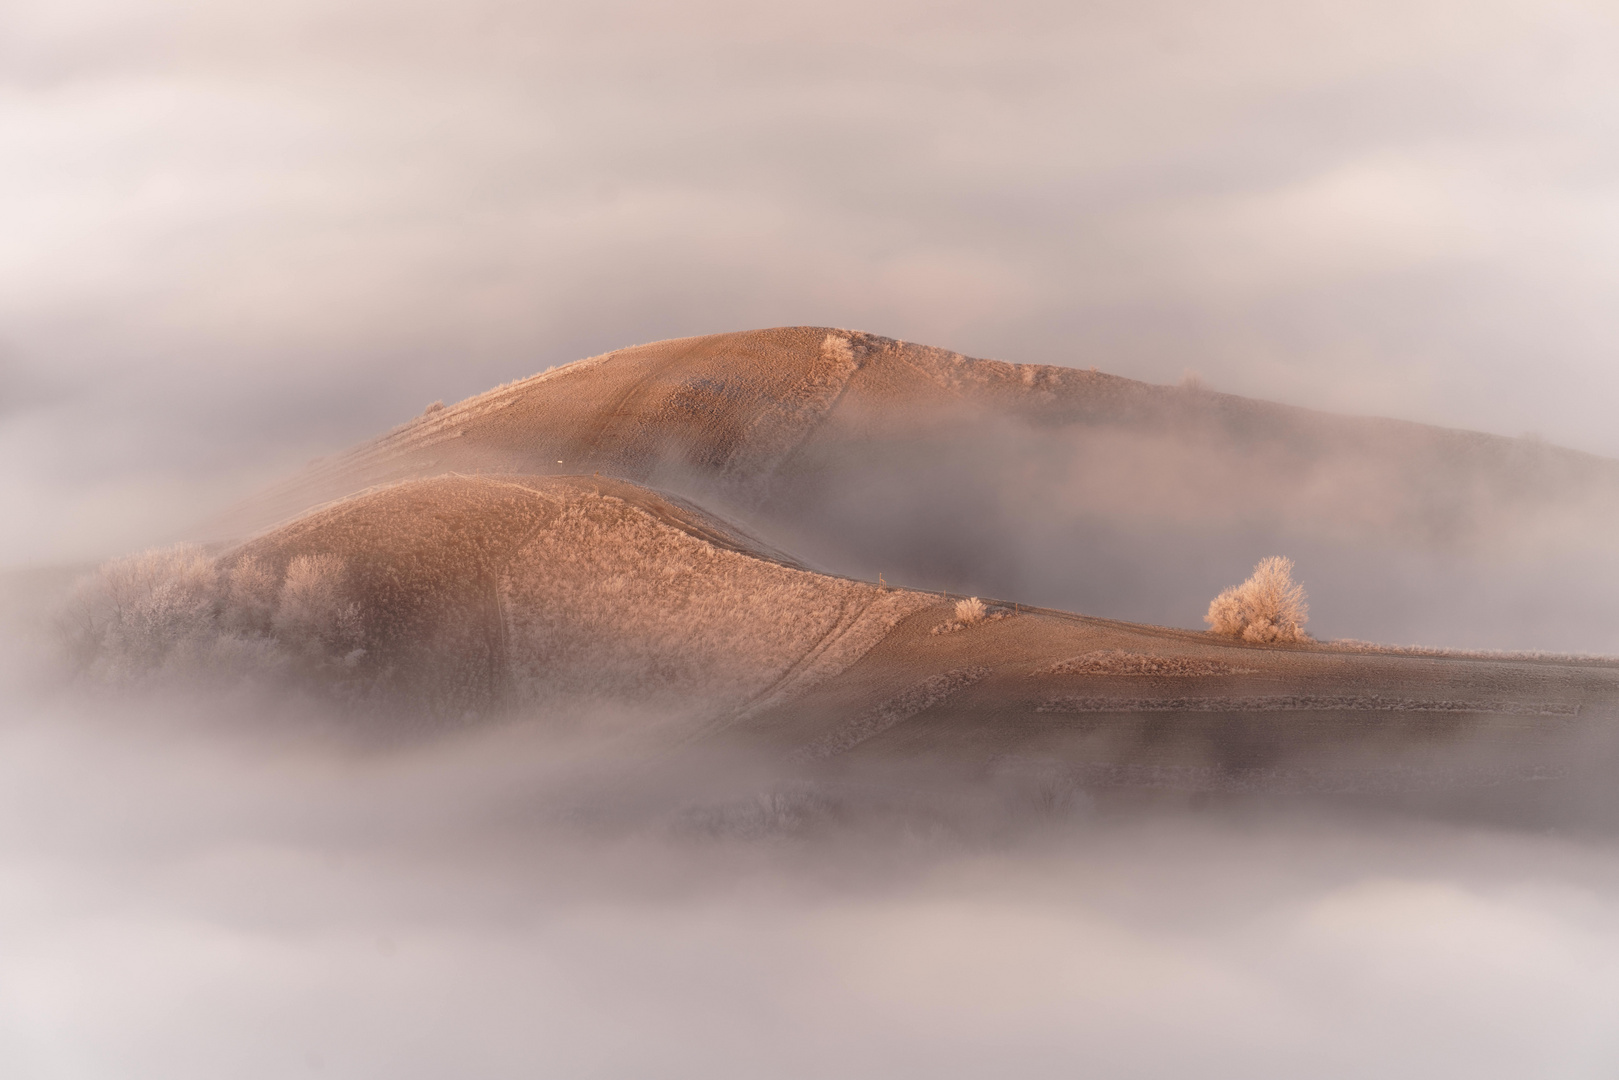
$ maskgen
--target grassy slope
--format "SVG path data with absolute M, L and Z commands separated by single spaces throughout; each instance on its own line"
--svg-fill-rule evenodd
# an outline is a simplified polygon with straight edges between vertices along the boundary
M 1041 754 L 1108 767 L 1263 769 L 1289 761 L 1478 737 L 1533 739 L 1604 712 L 1615 697 L 1612 665 L 1371 654 L 1326 648 L 1256 650 L 1194 634 L 1042 611 L 953 635 L 928 633 L 949 616 L 946 604 L 919 611 L 867 653 L 885 625 L 925 599 L 898 590 L 852 637 L 843 629 L 849 612 L 879 596 L 868 586 L 807 574 L 717 525 L 667 519 L 674 505 L 602 479 L 451 480 L 459 511 L 435 509 L 445 487 L 408 485 L 320 511 L 256 544 L 387 553 L 369 573 L 426 687 L 441 656 L 475 657 L 449 684 L 470 701 L 537 694 L 545 686 L 607 685 L 628 699 L 714 695 L 738 734 L 830 761 L 948 751 L 973 762 Z M 1148 462 L 1168 504 L 1203 497 L 1235 514 L 1314 514 L 1333 529 L 1383 529 L 1471 543 L 1490 516 L 1479 507 L 1551 505 L 1582 486 L 1612 486 L 1614 463 L 1546 446 L 1392 421 L 1339 417 L 1195 390 L 1151 386 L 1091 371 L 1006 364 L 825 328 L 793 328 L 656 343 L 582 362 L 437 411 L 317 468 L 243 510 L 235 529 L 374 483 L 459 470 L 490 473 L 595 471 L 645 480 L 705 474 L 732 494 L 859 475 L 883 447 L 903 446 L 918 431 L 971 450 L 981 432 L 958 424 L 964 402 L 1040 429 L 1114 440 L 1087 448 L 1172 447 Z M 1061 660 L 1116 648 L 1145 656 L 1233 657 L 1246 674 L 1192 677 L 1037 673 Z M 626 509 L 559 510 L 547 483 L 624 499 Z M 1051 706 L 1059 698 L 1092 699 L 1080 711 Z
M 316 511 L 242 546 L 231 557 L 255 556 L 279 571 L 300 554 L 336 554 L 348 565 L 350 591 L 364 613 L 370 674 L 443 714 L 589 697 L 672 711 L 736 709 L 805 686 L 842 670 L 926 598 L 809 572 L 783 562 L 727 525 L 648 490 L 602 478 L 447 477 L 385 486 Z
M 990 622 L 949 632 L 954 606 L 944 598 L 815 574 L 784 563 L 727 524 L 640 487 L 597 478 L 440 478 L 385 487 L 321 510 L 238 549 L 276 564 L 300 554 L 332 553 L 349 561 L 380 666 L 409 693 L 436 698 L 437 713 L 600 699 L 702 724 L 705 731 L 832 766 L 941 757 L 970 769 L 1036 759 L 1151 783 L 1231 784 L 1265 774 L 1356 762 L 1475 745 L 1531 768 L 1551 737 L 1603 721 L 1619 698 L 1619 662 L 1413 654 L 1321 646 L 1263 647 L 1184 631 L 995 605 Z
M 673 340 L 626 349 L 525 379 L 417 418 L 392 432 L 326 461 L 235 509 L 212 527 L 215 534 L 241 536 L 378 483 L 449 473 L 606 474 L 666 489 L 710 490 L 744 506 L 768 498 L 790 517 L 803 493 L 794 486 L 803 472 L 860 475 L 877 455 L 903 454 L 905 444 L 944 434 L 965 460 L 991 460 L 994 431 L 959 421 L 963 409 L 1074 436 L 1069 451 L 1121 464 L 1133 457 L 1153 474 L 1129 479 L 1130 502 L 1199 503 L 1196 513 L 1262 514 L 1466 543 L 1501 504 L 1546 508 L 1599 491 L 1611 510 L 1619 491 L 1619 463 L 1532 442 L 1390 420 L 1339 416 L 1200 390 L 1155 386 L 1090 370 L 971 359 L 948 351 L 828 328 L 792 327 Z M 1101 486 L 1083 492 L 1091 501 L 1108 498 Z M 989 467 L 1015 470 L 1015 459 Z M 1125 503 L 1098 511 L 1125 513 Z

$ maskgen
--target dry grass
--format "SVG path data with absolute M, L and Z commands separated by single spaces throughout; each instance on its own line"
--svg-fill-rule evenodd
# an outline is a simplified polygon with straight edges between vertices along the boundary
M 956 601 L 954 608 L 954 618 L 933 628 L 931 633 L 936 635 L 958 632 L 973 628 L 988 622 L 998 621 L 1012 616 L 1013 612 L 1003 607 L 992 609 L 987 606 L 977 596 Z
M 427 714 L 449 719 L 584 700 L 630 702 L 676 721 L 688 713 L 765 705 L 844 670 L 907 615 L 934 602 L 930 596 L 811 573 L 771 560 L 717 521 L 637 487 L 612 481 L 450 477 L 383 488 L 318 510 L 214 560 L 196 548 L 155 552 L 110 564 L 83 584 L 70 635 L 83 670 L 110 680 L 171 673 L 231 675 L 251 653 L 253 671 L 275 669 L 365 706 L 403 702 Z
M 1152 655 L 1113 649 L 1095 651 L 1065 660 L 1036 673 L 1042 675 L 1168 676 L 1177 677 L 1221 676 L 1253 673 L 1253 669 L 1237 667 L 1219 660 L 1197 657 Z
M 1205 619 L 1215 633 L 1257 643 L 1299 642 L 1308 639 L 1302 628 L 1308 619 L 1306 595 L 1302 587 L 1292 581 L 1293 562 L 1285 557 L 1268 557 L 1259 562 L 1252 576 L 1240 585 L 1223 591 L 1212 601 Z
M 1117 713 L 1213 713 L 1246 714 L 1292 712 L 1349 712 L 1475 714 L 1546 717 L 1574 717 L 1581 711 L 1578 703 L 1546 701 L 1473 700 L 1390 698 L 1372 694 L 1282 694 L 1244 697 L 1189 697 L 1128 698 L 1071 695 L 1048 700 L 1037 707 L 1036 712 Z
M 812 684 L 864 654 L 901 616 L 929 602 L 926 596 L 800 571 L 731 547 L 711 522 L 674 520 L 625 484 L 622 496 L 577 491 L 559 484 L 532 492 L 549 519 L 496 575 L 506 616 L 504 636 L 511 650 L 511 687 L 519 699 L 590 693 L 657 702 L 675 710 L 697 700 L 724 701 L 774 695 Z
M 986 614 L 986 607 L 978 597 L 972 597 L 955 602 L 955 609 L 956 620 L 967 626 L 973 626 L 983 622 Z
M 879 704 L 838 729 L 828 733 L 800 753 L 801 758 L 825 758 L 840 754 L 941 703 L 959 691 L 977 683 L 991 674 L 990 669 L 983 667 L 969 667 L 948 671 L 926 679 L 893 698 Z

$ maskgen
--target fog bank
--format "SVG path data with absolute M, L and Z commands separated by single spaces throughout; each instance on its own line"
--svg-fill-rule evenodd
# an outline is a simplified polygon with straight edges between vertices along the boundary
M 1216 804 L 1123 811 L 1083 797 L 1040 810 L 949 800 L 878 813 L 837 808 L 840 796 L 724 761 L 652 772 L 619 756 L 623 743 L 563 739 L 523 724 L 378 748 L 284 704 L 58 695 L 28 704 L 11 696 L 0 734 L 0 1068 L 31 1077 L 537 1076 L 1069 1076 L 1087 1071 L 1149 1076 L 1599 1076 L 1619 1063 L 1611 1019 L 1619 998 L 1619 856 L 1611 832 L 1565 834 L 1306 805 L 1284 815 Z
M 1520 434 L 1614 456 L 1615 139 L 1609 116 L 1618 28 L 1609 5 L 1581 0 L 1387 3 L 1309 9 L 1263 0 L 1201 5 L 1169 0 L 1118 8 L 1048 3 L 688 4 L 676 14 L 644 2 L 195 3 L 190 0 L 15 0 L 0 11 L 0 129 L 9 148 L 0 211 L 0 455 L 0 494 L 22 525 L 0 538 L 0 564 L 102 557 L 158 541 L 258 486 L 446 400 L 604 350 L 667 337 L 773 325 L 846 325 L 1006 360 L 1070 364 L 1171 383 L 1191 367 L 1213 387 L 1252 396 Z

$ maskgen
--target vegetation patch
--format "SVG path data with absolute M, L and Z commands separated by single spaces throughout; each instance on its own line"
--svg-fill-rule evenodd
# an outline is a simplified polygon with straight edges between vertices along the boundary
M 1250 577 L 1240 585 L 1224 590 L 1212 601 L 1205 619 L 1215 633 L 1257 643 L 1289 643 L 1309 640 L 1303 628 L 1308 619 L 1305 589 L 1292 581 L 1293 561 L 1280 556 L 1261 559 Z
M 227 567 L 191 545 L 145 551 L 109 562 L 78 584 L 60 625 L 64 639 L 81 672 L 114 683 L 138 682 L 163 673 L 234 678 L 306 670 L 347 671 L 366 655 L 358 605 L 348 598 L 345 560 L 325 554 L 298 556 L 282 571 L 248 556 Z
M 1212 658 L 1180 656 L 1161 656 L 1115 649 L 1093 651 L 1057 663 L 1036 673 L 1042 675 L 1153 676 L 1185 677 L 1253 674 L 1255 669 L 1238 667 Z
M 1012 616 L 1014 612 L 1002 606 L 992 608 L 987 606 L 976 596 L 955 602 L 954 618 L 933 628 L 930 632 L 935 635 L 958 632 L 969 629 L 987 622 L 998 621 Z

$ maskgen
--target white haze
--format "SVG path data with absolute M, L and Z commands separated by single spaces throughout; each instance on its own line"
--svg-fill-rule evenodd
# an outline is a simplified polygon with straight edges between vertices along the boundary
M 544 367 L 642 340 L 773 324 L 840 324 L 1009 360 L 1076 364 L 1166 382 L 1193 368 L 1220 391 L 1518 434 L 1615 455 L 1618 31 L 1611 4 L 1558 0 L 1283 3 L 743 3 L 10 0 L 0 14 L 0 432 L 1 564 L 65 563 L 155 543 L 265 482 L 421 411 Z M 37 1078 L 390 1077 L 1601 1077 L 1619 1072 L 1619 829 L 1583 818 L 1174 804 L 1126 814 L 1078 790 L 1052 812 L 968 799 L 848 815 L 757 766 L 700 762 L 647 786 L 619 755 L 522 724 L 377 747 L 286 698 L 95 695 L 34 684 L 52 654 L 40 640 L 0 644 L 0 1075 Z M 1509 576 L 1500 601 L 1418 556 L 1332 552 L 1338 569 L 1317 576 L 1318 627 L 1351 633 L 1408 577 L 1451 605 L 1474 604 L 1485 645 L 1506 618 L 1538 619 L 1540 645 L 1600 639 L 1611 578 Z M 1089 537 L 1109 576 L 1033 583 L 1079 607 L 1150 601 L 1145 616 L 1183 624 L 1263 553 L 1224 546 L 1156 592 L 1115 572 L 1152 540 L 1098 526 Z M 1068 553 L 1055 528 L 1033 533 L 992 583 L 1012 596 Z M 1612 550 L 1611 536 L 1573 536 L 1570 547 Z
M 16 0 L 0 9 L 0 417 L 1 491 L 13 525 L 0 541 L 4 564 L 105 556 L 155 541 L 297 466 L 449 399 L 564 361 L 642 340 L 776 324 L 840 324 L 1010 360 L 1077 364 L 1167 382 L 1193 367 L 1218 390 L 1544 438 L 1614 456 L 1616 152 L 1611 119 L 1619 35 L 1611 5 L 1575 0 L 1299 5 L 1257 0 L 1212 4 L 917 3 L 609 3 Z
M 1120 814 L 1079 798 L 1040 812 L 944 802 L 911 815 L 821 815 L 791 787 L 725 762 L 631 784 L 611 756 L 522 725 L 384 748 L 368 747 L 285 706 L 175 698 L 117 702 L 58 692 L 25 707 L 12 692 L 0 736 L 0 1073 L 33 1078 L 191 1077 L 939 1077 L 1121 1075 L 1145 1077 L 1599 1077 L 1619 1068 L 1619 850 L 1608 827 L 1560 835 L 1522 827 L 1298 808 L 1286 814 L 1187 808 Z
M 1612 738 L 1567 747 L 1557 793 L 1420 798 L 1392 806 L 1284 796 L 1276 800 L 974 784 L 929 765 L 816 779 L 732 751 L 652 756 L 615 716 L 556 716 L 403 737 L 360 727 L 270 685 L 197 692 L 176 684 L 108 689 L 64 683 L 51 627 L 37 613 L 51 582 L 8 596 L 0 754 L 0 1074 L 52 1080 L 331 1077 L 1030 1077 L 1604 1077 L 1619 1066 L 1619 805 L 1611 794 Z M 1453 762 L 1480 765 L 1459 742 Z
M 1245 578 L 1259 558 L 1278 552 L 1293 558 L 1311 599 L 1310 632 L 1323 640 L 1345 638 L 1442 647 L 1619 654 L 1619 473 L 1567 480 L 1554 467 L 1537 483 L 1515 482 L 1506 469 L 1430 459 L 1411 469 L 1396 456 L 1376 456 L 1353 444 L 1315 448 L 1242 442 L 1225 431 L 1200 436 L 1189 419 L 1166 431 L 1080 425 L 1055 430 L 962 410 L 948 423 L 914 435 L 901 424 L 846 416 L 854 446 L 801 452 L 796 467 L 817 480 L 765 509 L 727 508 L 783 549 L 836 572 L 918 588 L 992 597 L 1131 621 L 1200 629 L 1211 598 Z M 688 489 L 704 505 L 725 507 L 721 494 L 675 474 L 655 477 L 655 485 Z

